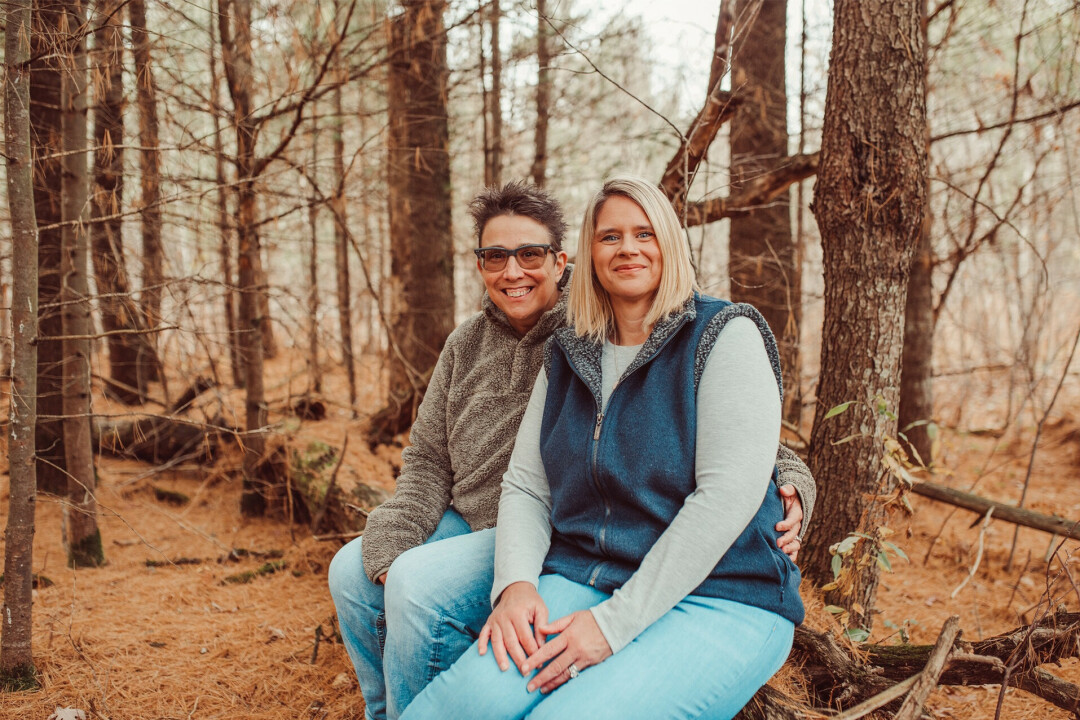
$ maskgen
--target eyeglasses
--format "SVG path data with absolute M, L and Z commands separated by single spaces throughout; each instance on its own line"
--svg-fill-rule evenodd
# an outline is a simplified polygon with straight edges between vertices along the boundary
M 504 269 L 510 257 L 515 257 L 519 266 L 523 269 L 530 270 L 538 269 L 543 265 L 548 252 L 552 250 L 551 244 L 526 244 L 513 249 L 501 247 L 489 247 L 475 248 L 474 252 L 478 258 L 481 266 L 485 271 L 496 272 Z

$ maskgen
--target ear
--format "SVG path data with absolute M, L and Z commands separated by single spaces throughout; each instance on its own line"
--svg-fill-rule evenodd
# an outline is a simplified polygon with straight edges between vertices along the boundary
M 568 260 L 568 255 L 566 251 L 558 251 L 555 255 L 556 262 L 555 266 L 556 272 L 556 281 L 561 280 L 565 270 Z
M 484 271 L 483 267 L 479 258 L 477 258 L 476 263 L 477 271 L 481 273 L 481 275 Z

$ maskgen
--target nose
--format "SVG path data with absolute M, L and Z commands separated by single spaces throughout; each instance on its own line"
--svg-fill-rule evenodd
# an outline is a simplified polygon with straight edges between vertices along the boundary
M 630 256 L 640 254 L 636 238 L 632 237 L 625 237 L 620 241 L 618 254 Z
M 524 272 L 519 264 L 518 264 L 516 256 L 510 256 L 503 271 L 504 278 L 513 280 L 519 278 L 524 277 Z

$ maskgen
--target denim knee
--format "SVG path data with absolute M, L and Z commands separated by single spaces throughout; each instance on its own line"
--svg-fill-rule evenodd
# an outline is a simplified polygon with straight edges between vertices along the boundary
M 336 600 L 346 594 L 350 588 L 355 586 L 356 576 L 364 573 L 364 564 L 361 558 L 360 541 L 358 540 L 344 546 L 334 555 L 334 559 L 330 560 L 330 566 L 326 573 L 326 584 L 330 586 L 330 595 Z
M 440 592 L 440 583 L 434 580 L 429 573 L 430 566 L 421 559 L 414 561 L 416 554 L 406 551 L 393 562 L 384 582 L 384 595 L 387 608 L 407 612 L 411 609 L 429 610 L 436 603 L 436 599 L 446 600 Z
M 328 569 L 327 577 L 330 593 L 336 604 L 343 599 L 368 595 L 371 588 L 376 586 L 366 577 L 362 559 L 362 538 L 358 538 L 344 546 L 335 554 Z

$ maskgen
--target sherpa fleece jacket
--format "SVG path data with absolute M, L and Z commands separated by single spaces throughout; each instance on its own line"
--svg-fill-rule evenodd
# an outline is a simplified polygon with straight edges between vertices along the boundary
M 495 526 L 502 478 L 507 468 L 520 422 L 542 364 L 544 343 L 554 330 L 565 325 L 567 291 L 563 291 L 554 307 L 546 312 L 527 334 L 519 337 L 502 311 L 484 294 L 481 312 L 467 319 L 450 334 L 443 348 L 410 433 L 410 446 L 403 451 L 402 466 L 394 496 L 371 512 L 365 528 L 362 550 L 365 572 L 374 582 L 400 554 L 427 541 L 451 503 L 475 531 Z M 571 273 L 564 272 L 563 287 Z
M 410 432 L 410 446 L 403 451 L 402 467 L 393 497 L 372 511 L 365 527 L 362 551 L 365 573 L 374 582 L 400 554 L 427 541 L 451 503 L 475 531 L 496 526 L 502 477 L 508 467 L 517 431 L 543 361 L 545 341 L 557 329 L 565 324 L 567 285 L 572 270 L 569 264 L 560 285 L 564 288 L 556 305 L 523 337 L 517 334 L 502 311 L 484 294 L 481 312 L 465 320 L 447 339 Z M 809 525 L 817 490 L 808 468 L 794 452 L 780 444 L 777 457 L 778 485 L 794 484 L 804 509 L 803 534 Z

